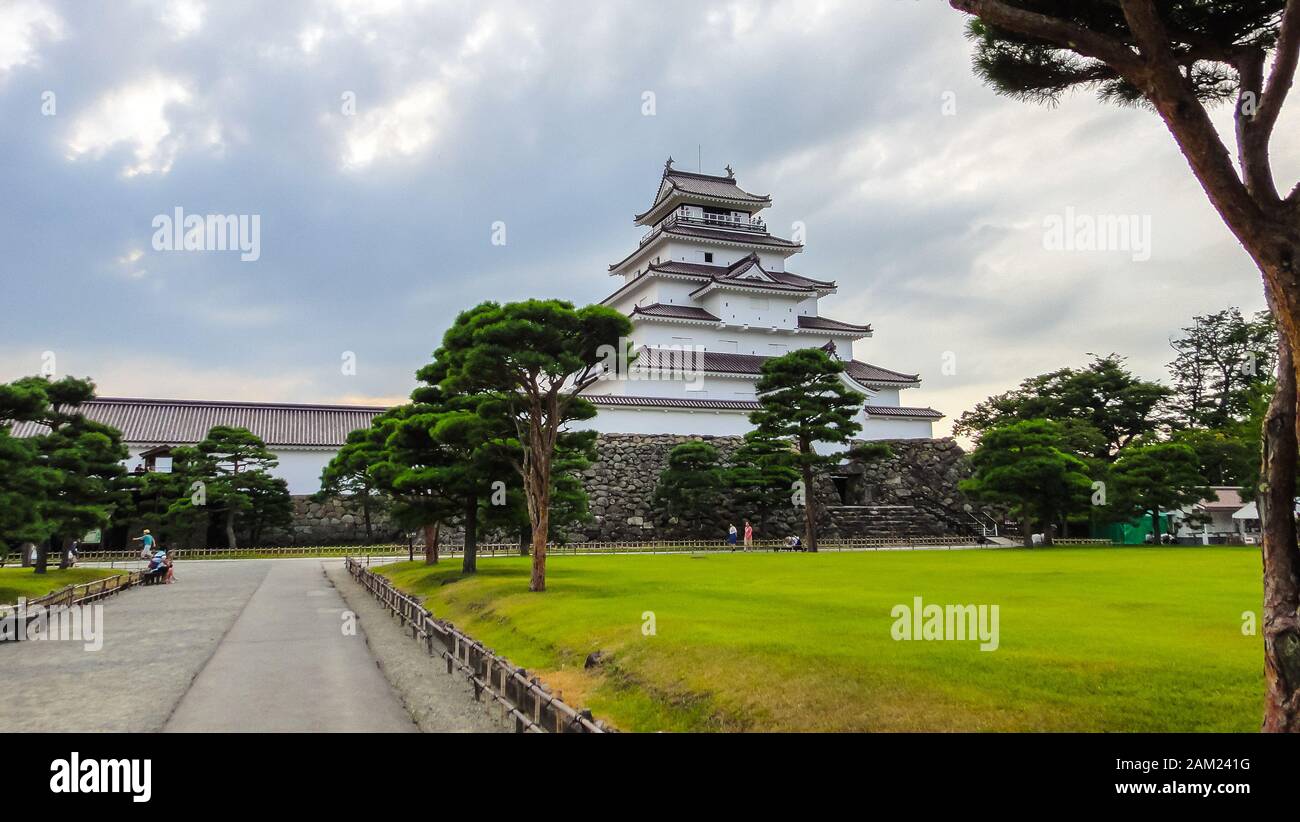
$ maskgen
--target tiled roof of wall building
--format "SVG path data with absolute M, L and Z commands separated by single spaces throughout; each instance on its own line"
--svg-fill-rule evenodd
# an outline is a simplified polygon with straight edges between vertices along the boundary
M 80 411 L 88 418 L 119 429 L 126 443 L 194 444 L 202 440 L 213 426 L 221 425 L 246 428 L 272 447 L 336 448 L 342 446 L 351 431 L 367 427 L 386 408 L 372 406 L 293 404 L 121 398 L 97 398 L 80 406 Z M 31 436 L 40 433 L 41 426 L 21 422 L 13 429 L 16 436 Z
M 944 416 L 940 411 L 927 407 L 883 406 L 871 404 L 864 406 L 868 416 L 921 419 L 939 419 Z
M 872 330 L 870 325 L 858 325 L 835 320 L 826 317 L 799 315 L 798 320 L 798 326 L 804 329 L 864 333 L 870 333 Z

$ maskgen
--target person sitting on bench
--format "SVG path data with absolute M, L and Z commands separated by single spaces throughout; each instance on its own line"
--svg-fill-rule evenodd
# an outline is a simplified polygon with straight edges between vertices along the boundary
M 159 550 L 154 555 L 141 575 L 146 582 L 155 582 L 163 580 L 166 576 L 168 570 L 164 563 L 166 556 L 165 551 Z

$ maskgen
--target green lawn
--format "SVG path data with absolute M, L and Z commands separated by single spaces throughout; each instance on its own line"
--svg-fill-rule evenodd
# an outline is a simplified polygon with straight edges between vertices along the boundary
M 527 593 L 527 558 L 485 559 L 476 577 L 461 579 L 458 558 L 435 568 L 406 562 L 378 569 L 407 591 L 426 596 L 429 608 L 549 683 L 571 703 L 587 707 L 624 730 L 894 730 L 1255 731 L 1262 711 L 1262 639 L 1242 634 L 1242 612 L 1260 610 L 1261 570 L 1258 548 L 1092 548 L 1021 550 L 919 551 L 803 554 L 750 554 L 549 558 L 547 593 Z M 963 641 L 894 641 L 890 609 L 917 596 L 927 603 L 999 605 L 1000 648 L 989 653 Z M 585 657 L 598 649 L 610 660 L 598 669 L 584 670 Z M 643 636 L 643 612 L 654 612 L 656 635 Z
M 21 597 L 33 599 L 70 585 L 83 583 L 124 572 L 117 570 L 93 568 L 73 568 L 60 570 L 55 567 L 50 567 L 45 575 L 36 575 L 32 569 L 15 566 L 0 567 L 0 604 L 13 604 Z

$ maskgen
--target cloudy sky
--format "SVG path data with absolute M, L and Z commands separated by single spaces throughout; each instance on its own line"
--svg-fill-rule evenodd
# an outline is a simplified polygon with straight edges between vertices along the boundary
M 775 197 L 768 221 L 780 233 L 797 220 L 807 225 L 807 248 L 788 267 L 841 286 L 822 306 L 827 317 L 874 324 L 876 337 L 857 343 L 857 358 L 923 376 L 904 402 L 937 407 L 952 417 L 1031 374 L 1087 361 L 1087 352 L 1121 352 L 1146 377 L 1163 377 L 1170 336 L 1192 316 L 1231 305 L 1263 307 L 1258 275 L 1206 201 L 1154 114 L 1108 108 L 1083 95 L 1050 110 L 999 98 L 972 77 L 962 17 L 940 0 L 847 0 L 843 2 L 435 2 L 379 0 L 262 3 L 144 0 L 104 3 L 0 0 L 0 301 L 0 380 L 42 371 L 94 377 L 103 395 L 306 402 L 397 402 L 457 311 L 483 300 L 554 296 L 587 304 L 613 290 L 606 266 L 633 249 L 641 232 L 630 221 L 652 198 L 665 157 L 715 173 L 730 162 L 742 186 Z M 257 215 L 261 255 L 154 250 L 154 219 L 183 212 Z M 1068 215 L 1134 215 L 1150 222 L 1150 250 L 1056 250 L 1045 241 L 1045 225 Z M 1288 184 L 1300 173 L 1300 126 L 1293 107 L 1279 126 L 1274 166 Z M 505 245 L 491 242 L 497 221 L 505 225 Z M 355 375 L 340 366 L 351 351 Z

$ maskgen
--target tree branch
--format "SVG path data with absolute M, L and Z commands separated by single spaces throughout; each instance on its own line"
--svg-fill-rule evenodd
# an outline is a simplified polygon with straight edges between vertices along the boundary
M 1164 120 L 1210 200 L 1234 234 L 1249 249 L 1259 247 L 1257 232 L 1263 212 L 1238 175 L 1229 153 L 1187 77 L 1181 72 L 1168 43 L 1168 36 L 1151 0 L 1121 0 L 1121 7 L 1142 55 L 1142 80 L 1138 85 Z
M 1266 144 L 1271 134 L 1292 84 L 1300 56 L 1300 0 L 1288 0 L 1284 11 L 1272 69 L 1255 118 L 1257 126 L 1264 134 Z
M 1001 0 L 949 0 L 951 8 L 977 16 L 984 21 L 1028 36 L 1035 37 L 1105 62 L 1132 82 L 1143 66 L 1137 55 L 1124 43 L 1061 19 L 1011 6 Z
M 1263 69 L 1266 55 L 1262 49 L 1253 49 L 1240 55 L 1236 63 L 1239 80 L 1238 100 L 1234 112 L 1234 119 L 1238 152 L 1238 160 L 1247 189 L 1257 202 L 1277 203 L 1278 196 L 1272 173 L 1268 149 L 1269 137 L 1268 131 L 1262 130 L 1258 117 L 1263 81 Z

